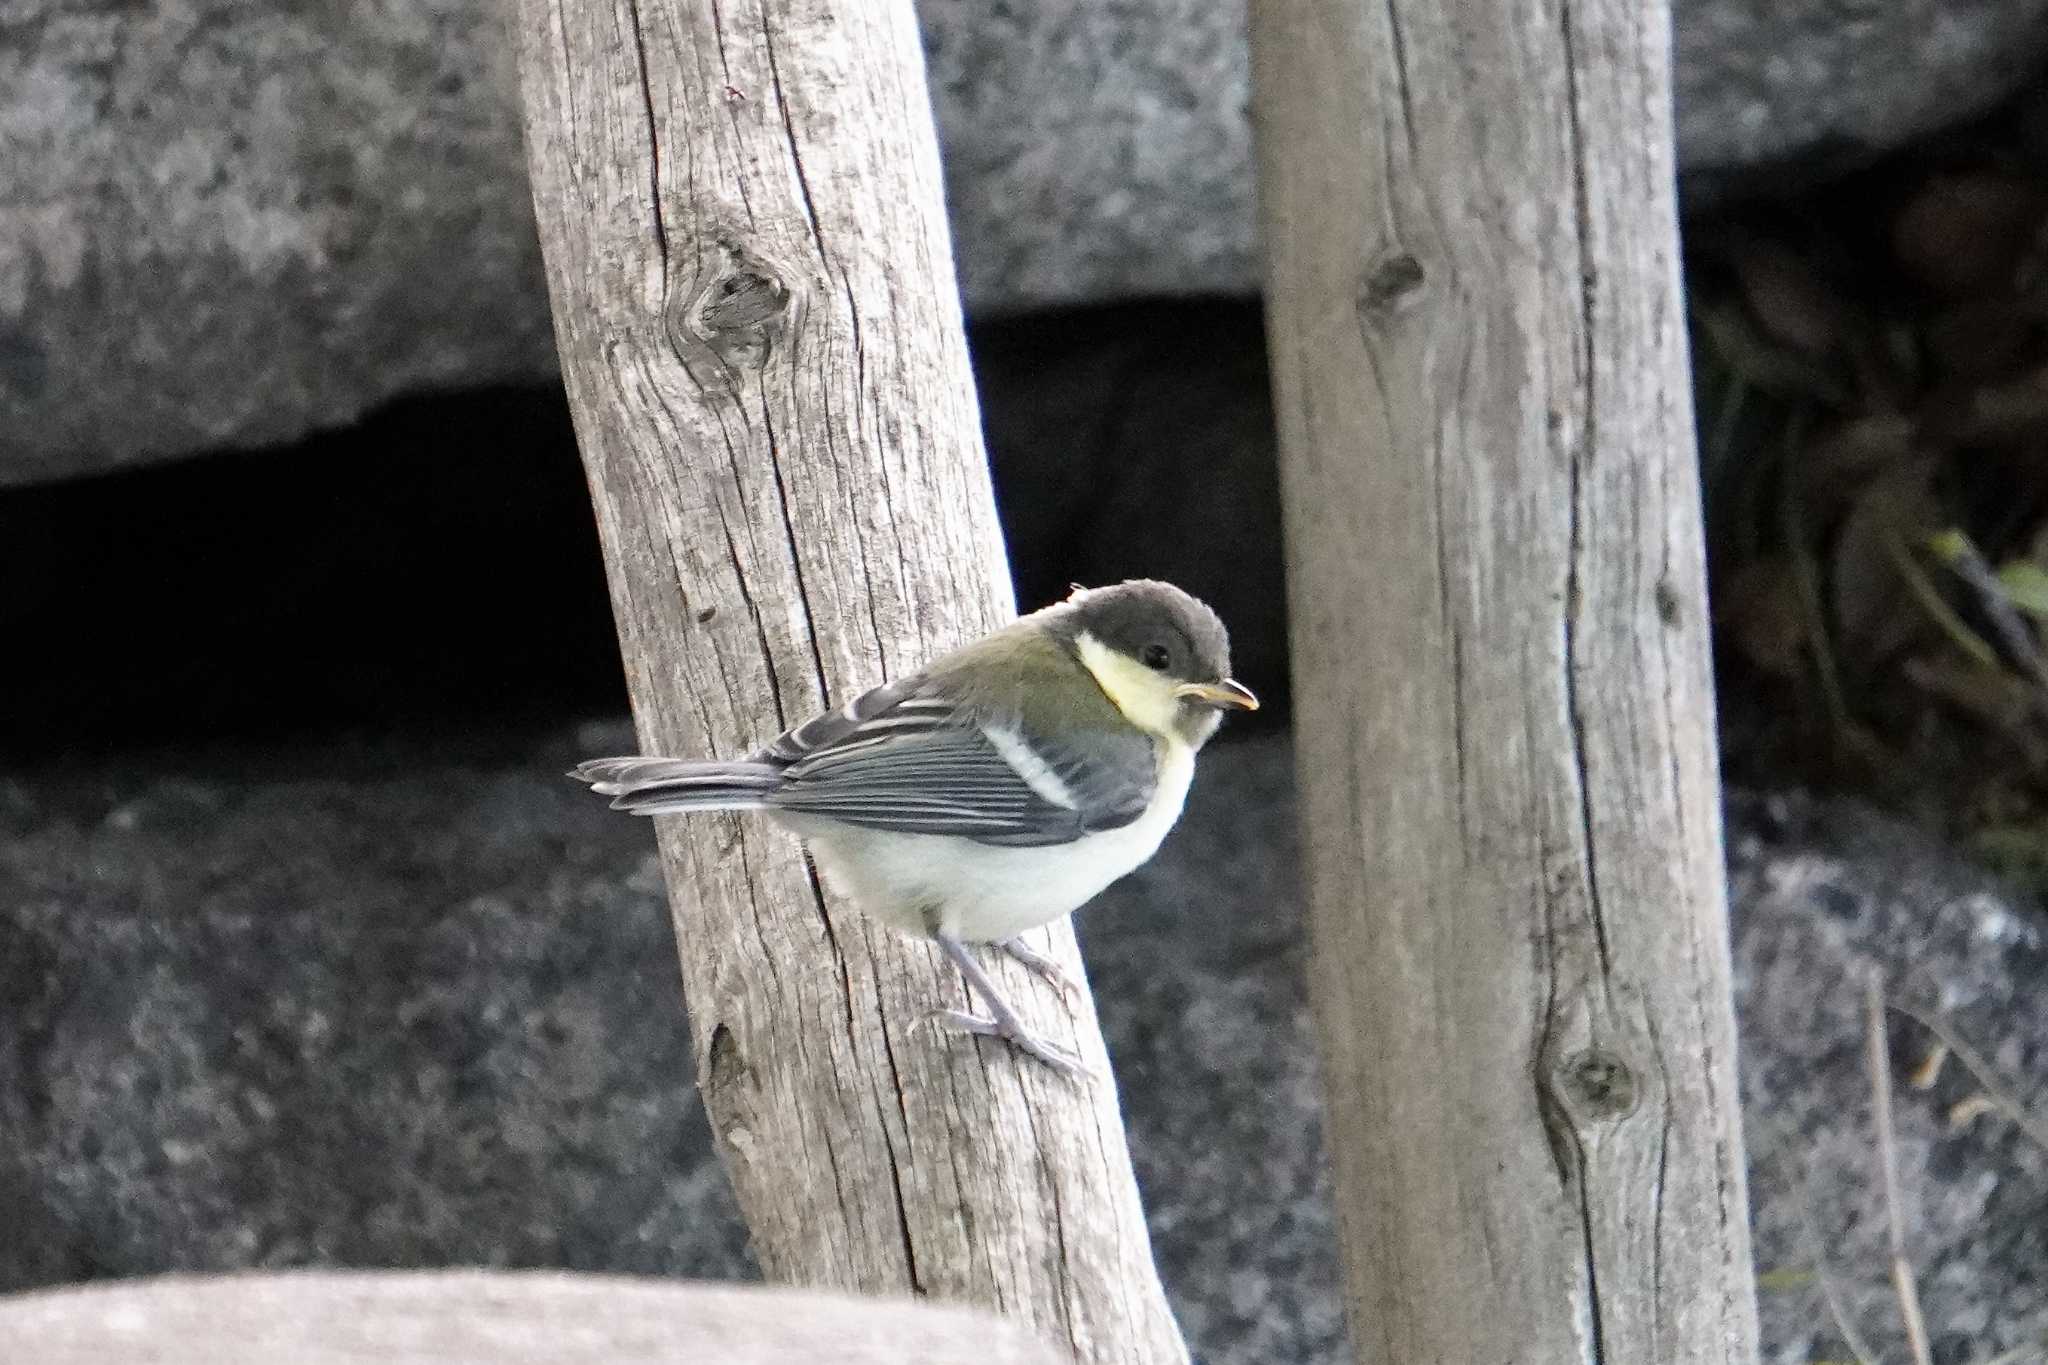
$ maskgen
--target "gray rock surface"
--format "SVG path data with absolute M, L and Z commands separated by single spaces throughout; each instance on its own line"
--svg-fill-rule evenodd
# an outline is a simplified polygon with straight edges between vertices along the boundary
M 2032 1111 L 2032 1138 L 2004 1115 L 1986 1114 L 1957 1131 L 1946 1120 L 1952 1105 L 1984 1092 L 1965 1067 L 1950 1059 L 1924 1092 L 1906 1083 L 1937 1039 L 1908 1015 L 1887 1011 L 1894 1071 L 1893 1122 L 1917 1289 L 1939 1362 L 1977 1362 L 2030 1345 L 2048 1357 L 2048 996 L 2048 919 L 1931 841 L 1855 803 L 1782 796 L 1737 798 L 1731 806 L 1731 899 L 1739 912 L 1734 943 L 1756 1264 L 1767 1274 L 1760 1305 L 1772 1365 L 1853 1357 L 1827 1303 L 1818 1265 L 1852 1327 L 1879 1359 L 1911 1360 L 1892 1284 L 1866 1049 L 1865 980 L 1874 970 L 1899 1003 L 1942 1017 L 1996 1072 L 2011 1097 Z
M 574 758 L 631 746 L 630 732 L 613 725 L 522 747 L 450 746 L 188 759 L 0 780 L 0 1033 L 23 1041 L 0 1051 L 0 1221 L 30 1234 L 0 1239 L 0 1291 L 86 1278 L 235 1267 L 489 1265 L 722 1277 L 750 1275 L 744 1237 L 690 1084 L 690 1055 L 649 825 L 612 812 L 558 776 Z M 1340 1330 L 1300 978 L 1284 747 L 1267 742 L 1217 751 L 1198 822 L 1176 838 L 1181 855 L 1133 876 L 1083 924 L 1167 1278 L 1185 1325 L 1211 1360 L 1333 1360 Z M 1254 802 L 1253 818 L 1229 818 L 1233 800 Z
M 2039 75 L 2048 51 L 2048 2 L 2034 0 L 1675 0 L 1674 58 L 1677 128 L 1684 172 L 1712 175 L 1722 188 L 1739 188 L 1743 179 L 1731 171 L 1811 159 L 1851 164 L 1914 136 L 1978 114 Z
M 471 1263 L 744 1277 L 746 1249 L 695 1103 L 650 835 L 555 778 L 568 758 L 626 742 L 618 726 L 547 739 L 185 755 L 0 778 L 0 1033 L 0 1224 L 0 1290 L 170 1269 Z M 1189 1335 L 1207 1362 L 1333 1362 L 1342 1359 L 1337 1277 L 1307 1018 L 1288 743 L 1270 738 L 1224 742 L 1206 758 L 1188 816 L 1161 856 L 1083 915 L 1081 933 L 1122 1084 L 1163 1271 Z M 1854 964 L 1880 962 L 1903 990 L 1929 989 L 2035 1109 L 2048 1108 L 2048 1008 L 2036 986 L 2048 964 L 2039 917 L 1925 841 L 1854 805 L 1737 796 L 1730 804 L 1745 1108 L 1756 1151 L 1757 1243 L 1772 1361 L 1805 1361 L 1833 1350 L 1783 1165 L 1809 1167 L 1830 1271 L 1868 1338 L 1888 1342 Z M 2048 1330 L 2048 1155 L 1995 1116 L 1950 1135 L 1939 1115 L 1972 1087 L 1952 1062 L 1933 1091 L 1899 1090 L 1900 1150 L 1921 1289 L 1945 1362 L 1975 1361 Z M 1902 1021 L 1894 1031 L 1902 1067 L 1925 1040 Z
M 553 375 L 553 362 L 501 6 L 461 0 L 395 5 L 254 6 L 211 0 L 139 7 L 66 0 L 25 0 L 0 15 L 0 484 L 45 479 L 221 446 L 251 447 L 346 422 L 396 394 Z M 946 0 L 922 6 L 965 293 L 980 311 L 1159 293 L 1249 292 L 1257 282 L 1243 3 Z M 2048 55 L 2048 0 L 1679 0 L 1676 10 L 1681 165 L 1724 189 L 1741 182 L 1717 172 L 1812 155 L 1856 156 L 1985 108 L 2008 93 Z
M 0 1186 L 43 1235 L 6 1238 L 10 1286 L 162 1271 L 317 1265 L 392 1267 L 449 1263 L 730 1277 L 745 1271 L 744 1238 L 693 1093 L 670 934 L 645 829 L 616 830 L 600 804 L 563 799 L 561 749 L 476 755 L 444 748 L 432 755 L 338 752 L 0 784 L 0 996 L 16 1046 L 0 1052 Z
M 457 0 L 388 5 L 248 5 L 216 0 L 138 6 L 35 0 L 0 13 L 0 453 L 0 483 L 17 483 L 207 448 L 269 444 L 347 421 L 404 392 L 553 375 L 552 335 L 520 144 L 515 70 L 498 5 Z

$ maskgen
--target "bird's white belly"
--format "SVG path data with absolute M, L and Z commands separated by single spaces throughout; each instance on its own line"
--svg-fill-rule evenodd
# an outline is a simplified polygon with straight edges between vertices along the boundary
M 1162 761 L 1154 798 L 1137 820 L 1120 828 L 1091 834 L 1071 843 L 1034 847 L 1010 847 L 982 844 L 954 836 L 908 834 L 853 828 L 834 822 L 784 816 L 784 821 L 804 838 L 825 880 L 865 911 L 906 932 L 923 935 L 933 930 L 970 942 L 998 941 L 1047 923 L 1080 907 L 1154 854 L 1182 811 L 1193 770 L 1193 751 L 1175 745 Z

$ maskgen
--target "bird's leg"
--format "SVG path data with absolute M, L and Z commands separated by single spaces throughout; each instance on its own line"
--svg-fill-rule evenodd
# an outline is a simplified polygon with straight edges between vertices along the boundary
M 994 983 L 963 943 L 949 936 L 938 935 L 936 941 L 987 1006 L 990 1018 L 959 1011 L 942 1009 L 933 1016 L 936 1021 L 959 1032 L 997 1038 L 1064 1074 L 1082 1079 L 1094 1075 L 1076 1056 L 1030 1032 L 997 990 Z
M 1020 935 L 999 941 L 997 946 L 1015 960 L 1054 987 L 1069 1004 L 1074 1003 L 1081 995 L 1080 983 L 1068 973 L 1061 964 L 1028 945 Z

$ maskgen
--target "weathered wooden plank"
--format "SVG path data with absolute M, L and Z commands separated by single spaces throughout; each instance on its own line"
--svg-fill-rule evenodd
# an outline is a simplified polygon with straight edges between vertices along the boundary
M 0 1346 L 9 1360 L 49 1365 L 437 1365 L 667 1365 L 679 1361 L 724 1365 L 892 1365 L 911 1360 L 937 1365 L 1056 1365 L 1062 1354 L 984 1313 L 899 1301 L 869 1301 L 798 1291 L 552 1273 L 464 1271 L 336 1272 L 167 1277 L 0 1297 Z
M 1363 1360 L 1389 1362 L 1719 1362 L 1755 1358 L 1755 1318 L 1736 1092 L 1699 502 L 1676 249 L 1666 5 L 1635 0 L 1540 0 L 1510 7 L 1413 0 L 1256 0 L 1254 64 L 1272 348 L 1283 456 L 1297 704 L 1314 949 L 1312 984 L 1327 1081 L 1352 1327 Z
M 746 752 L 785 726 L 1006 620 L 1012 608 L 961 325 L 917 29 L 908 0 L 522 0 L 518 15 L 528 146 L 560 349 L 604 549 L 644 749 L 693 756 Z M 793 841 L 740 817 L 662 820 L 661 836 L 706 1107 L 765 1269 L 773 1279 L 873 1293 L 917 1292 L 991 1306 L 1072 1347 L 1086 1361 L 1168 1361 L 1184 1357 L 1150 1254 L 1113 1087 L 1078 1087 L 1005 1051 L 922 1027 L 935 1003 L 965 995 L 937 955 L 821 897 Z M 1107 1070 L 1091 1005 L 1068 1009 L 1040 982 L 1010 964 L 993 964 L 1035 1027 Z M 1041 936 L 1071 972 L 1079 966 L 1069 928 Z

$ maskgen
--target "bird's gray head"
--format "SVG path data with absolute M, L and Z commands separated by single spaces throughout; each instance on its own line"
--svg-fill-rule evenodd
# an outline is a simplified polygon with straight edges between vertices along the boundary
M 1215 732 L 1222 709 L 1251 710 L 1259 704 L 1251 692 L 1230 678 L 1229 637 L 1220 619 L 1207 605 L 1173 585 L 1158 580 L 1130 580 L 1113 586 L 1095 589 L 1079 588 L 1053 614 L 1058 633 L 1067 640 L 1107 693 L 1132 722 L 1153 733 L 1172 734 L 1197 746 Z

